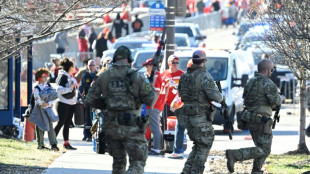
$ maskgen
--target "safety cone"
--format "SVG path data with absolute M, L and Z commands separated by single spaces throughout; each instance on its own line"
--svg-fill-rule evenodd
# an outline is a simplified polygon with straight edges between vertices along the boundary
M 24 135 L 23 137 L 24 141 L 32 141 L 34 140 L 35 124 L 29 121 L 29 118 L 25 118 L 24 131 Z

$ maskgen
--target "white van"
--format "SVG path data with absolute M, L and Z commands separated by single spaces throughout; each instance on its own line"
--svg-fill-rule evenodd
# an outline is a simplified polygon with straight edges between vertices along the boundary
M 245 85 L 251 71 L 247 72 L 247 71 L 243 69 L 245 65 L 239 63 L 241 62 L 236 55 L 226 51 L 203 50 L 207 53 L 206 54 L 208 59 L 206 65 L 207 69 L 213 77 L 215 81 L 221 80 L 221 86 L 223 90 L 222 92 L 224 97 L 226 98 L 226 102 L 229 108 L 229 112 L 232 123 L 235 119 L 235 112 L 243 110 L 243 97 L 242 99 L 244 85 Z M 176 51 L 175 54 L 179 59 L 179 68 L 186 71 L 186 66 L 189 59 L 191 59 L 193 53 L 195 49 L 191 50 Z M 224 125 L 224 129 L 226 128 L 225 123 L 224 117 L 220 113 L 221 104 L 214 102 L 213 103 L 217 108 L 214 119 L 213 124 L 220 125 Z M 220 64 L 222 69 L 219 73 L 215 73 L 214 68 L 216 66 L 218 66 L 214 64 Z

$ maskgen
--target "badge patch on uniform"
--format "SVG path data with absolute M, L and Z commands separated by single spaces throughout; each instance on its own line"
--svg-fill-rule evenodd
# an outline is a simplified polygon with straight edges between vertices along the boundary
M 90 81 L 91 80 L 87 78 L 85 81 L 87 82 L 85 83 L 89 83 Z

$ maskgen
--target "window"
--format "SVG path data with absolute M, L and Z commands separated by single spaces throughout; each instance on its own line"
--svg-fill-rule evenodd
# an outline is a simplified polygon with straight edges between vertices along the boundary
M 175 33 L 182 33 L 186 34 L 190 37 L 193 37 L 194 36 L 192 30 L 191 31 L 190 27 L 177 27 L 176 25 L 175 29 Z
M 6 60 L 2 60 L 4 61 L 0 61 L 0 70 L 1 68 L 0 75 L 0 110 L 8 110 L 8 87 L 8 61 Z
M 175 44 L 179 47 L 189 47 L 189 44 L 185 37 L 175 37 Z
M 211 75 L 214 79 L 216 81 L 221 80 L 225 80 L 227 78 L 228 66 L 228 58 L 214 57 L 208 57 L 208 60 L 206 64 L 206 68 L 207 70 Z
M 21 107 L 26 107 L 27 105 L 27 99 L 28 95 L 27 88 L 27 81 L 28 77 L 27 76 L 28 70 L 28 66 L 27 59 L 22 59 L 21 66 L 21 70 L 20 79 L 21 77 L 20 82 L 21 80 L 20 87 L 21 92 L 20 94 L 21 96 L 20 101 Z

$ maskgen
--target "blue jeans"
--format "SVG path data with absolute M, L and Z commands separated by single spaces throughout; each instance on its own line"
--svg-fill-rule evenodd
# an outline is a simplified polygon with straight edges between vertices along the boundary
M 184 136 L 185 128 L 180 127 L 177 120 L 176 119 L 175 133 L 174 148 L 174 153 L 183 153 L 184 151 L 183 147 L 182 149 L 184 141 Z

